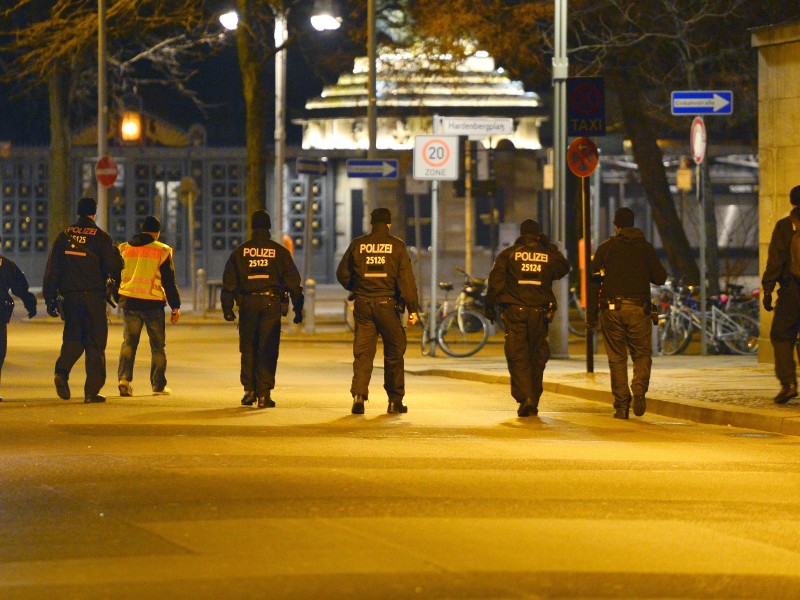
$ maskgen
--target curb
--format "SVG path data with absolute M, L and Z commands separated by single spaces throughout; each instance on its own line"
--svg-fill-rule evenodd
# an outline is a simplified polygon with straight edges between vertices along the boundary
M 690 400 L 684 402 L 647 396 L 647 412 L 663 416 L 705 424 L 742 428 L 783 435 L 800 436 L 800 416 L 784 416 L 767 411 L 763 411 L 729 408 L 723 408 L 713 403 Z M 510 385 L 510 377 L 506 375 L 497 375 L 483 372 L 442 369 L 430 369 L 406 370 L 410 374 L 428 376 L 437 376 L 495 384 Z M 543 386 L 545 391 L 613 405 L 613 396 L 610 391 L 589 388 L 557 382 L 544 381 Z

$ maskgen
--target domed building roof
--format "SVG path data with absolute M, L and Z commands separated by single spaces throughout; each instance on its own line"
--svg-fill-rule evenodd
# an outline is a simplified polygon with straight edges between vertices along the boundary
M 453 69 L 438 72 L 423 58 L 404 53 L 382 52 L 377 63 L 377 149 L 413 149 L 414 135 L 432 133 L 433 115 L 502 118 L 514 118 L 514 131 L 513 135 L 498 135 L 482 140 L 486 147 L 494 147 L 502 140 L 508 140 L 515 148 L 540 149 L 539 124 L 548 117 L 537 94 L 523 90 L 521 82 L 511 80 L 502 69 L 496 68 L 494 59 L 484 52 L 478 52 Z M 303 148 L 325 150 L 365 150 L 368 146 L 366 117 L 369 59 L 361 57 L 356 59 L 352 72 L 341 75 L 336 84 L 324 87 L 322 95 L 306 102 L 306 117 L 303 121 Z

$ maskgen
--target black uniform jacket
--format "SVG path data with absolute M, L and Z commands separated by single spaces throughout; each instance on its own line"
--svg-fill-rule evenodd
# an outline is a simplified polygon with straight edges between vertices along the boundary
M 302 306 L 303 290 L 299 273 L 291 255 L 285 247 L 271 239 L 268 230 L 255 229 L 251 239 L 243 243 L 232 252 L 224 268 L 221 301 L 223 311 L 232 310 L 236 299 L 242 295 L 272 293 L 277 298 L 282 298 L 284 291 L 289 293 L 294 307 Z
M 556 300 L 552 290 L 552 281 L 562 278 L 570 272 L 570 264 L 554 244 L 549 243 L 543 235 L 521 235 L 513 245 L 503 250 L 496 258 L 489 276 L 486 303 L 487 307 L 493 307 L 497 304 L 541 307 L 545 307 Z
M 651 301 L 650 284 L 660 285 L 665 282 L 667 275 L 666 271 L 659 259 L 653 246 L 646 240 L 642 231 L 634 227 L 624 227 L 616 234 L 599 245 L 593 259 L 590 273 L 594 274 L 604 270 L 602 282 L 594 280 L 590 283 L 587 306 L 589 323 L 596 322 L 598 305 L 601 300 L 612 300 L 616 297 L 647 302 Z
M 13 300 L 10 295 L 9 291 L 21 299 L 28 313 L 32 313 L 36 311 L 37 301 L 35 295 L 29 291 L 29 284 L 24 274 L 13 261 L 5 257 L 0 256 L 0 305 L 7 302 L 9 303 Z
M 416 284 L 409 256 L 404 242 L 398 238 L 390 235 L 388 227 L 382 223 L 373 224 L 371 233 L 354 239 L 342 257 L 336 272 L 337 279 L 344 288 L 356 294 L 371 297 L 381 297 L 388 296 L 402 298 L 410 314 L 418 311 L 418 300 Z
M 107 279 L 112 278 L 118 286 L 122 269 L 124 265 L 122 258 L 110 235 L 98 227 L 95 221 L 82 215 L 78 220 L 57 236 L 48 259 L 43 282 L 43 294 L 45 301 L 49 303 L 56 300 L 57 296 L 73 292 L 97 292 L 105 294 Z
M 768 250 L 768 256 L 766 266 L 762 278 L 762 286 L 765 293 L 772 293 L 779 282 L 783 285 L 787 285 L 795 279 L 790 274 L 790 250 L 791 242 L 794 232 L 791 217 L 787 216 L 777 221 L 773 230 Z M 791 214 L 800 219 L 800 206 L 792 209 Z

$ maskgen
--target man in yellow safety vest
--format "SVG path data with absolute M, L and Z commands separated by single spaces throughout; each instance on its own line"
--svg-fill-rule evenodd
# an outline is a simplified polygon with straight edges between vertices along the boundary
M 164 308 L 168 302 L 171 309 L 171 323 L 176 324 L 180 317 L 180 295 L 176 284 L 172 248 L 158 240 L 161 229 L 160 221 L 154 216 L 146 216 L 141 225 L 142 232 L 136 235 L 128 242 L 120 244 L 120 252 L 124 261 L 119 290 L 119 306 L 123 309 L 124 326 L 118 371 L 120 395 L 131 397 L 134 362 L 142 328 L 146 328 L 150 340 L 151 354 L 150 380 L 153 394 L 166 395 L 172 392 L 166 385 L 165 320 Z

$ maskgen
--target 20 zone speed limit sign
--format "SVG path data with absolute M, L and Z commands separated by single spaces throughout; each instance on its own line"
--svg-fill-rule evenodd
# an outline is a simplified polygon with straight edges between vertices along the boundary
M 446 135 L 416 135 L 415 140 L 413 163 L 413 178 L 419 180 L 457 180 L 459 155 L 458 148 L 458 136 Z

